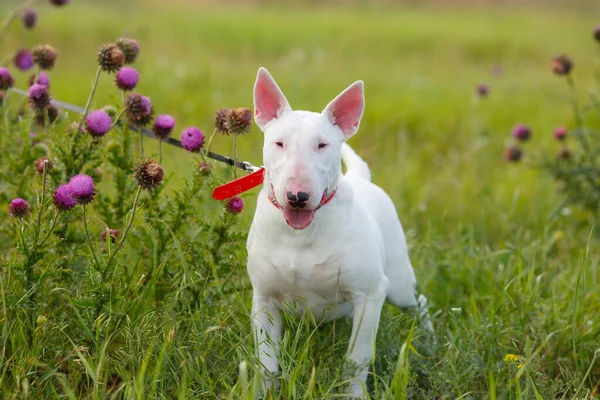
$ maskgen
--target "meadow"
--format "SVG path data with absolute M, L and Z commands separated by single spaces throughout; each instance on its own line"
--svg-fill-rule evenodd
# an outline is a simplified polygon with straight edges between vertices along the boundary
M 368 388 L 373 399 L 598 399 L 600 376 L 600 258 L 597 214 L 567 202 L 558 182 L 536 163 L 538 153 L 555 155 L 561 146 L 552 136 L 556 126 L 575 127 L 566 79 L 551 72 L 549 59 L 564 52 L 573 59 L 577 96 L 582 102 L 600 89 L 600 45 L 592 35 L 600 7 L 591 3 L 540 5 L 412 5 L 360 4 L 351 6 L 262 2 L 239 3 L 132 1 L 75 1 L 61 8 L 39 1 L 37 27 L 25 31 L 18 20 L 8 29 L 0 54 L 15 77 L 16 87 L 26 91 L 31 71 L 21 73 L 11 66 L 11 53 L 18 48 L 50 43 L 60 54 L 50 74 L 52 98 L 84 106 L 89 96 L 100 46 L 123 36 L 135 38 L 142 49 L 134 65 L 141 75 L 136 91 L 150 97 L 158 114 L 172 114 L 176 118 L 175 139 L 185 127 L 196 126 L 210 136 L 216 111 L 224 107 L 252 107 L 252 89 L 258 67 L 264 66 L 273 74 L 293 108 L 321 111 L 340 91 L 359 78 L 365 82 L 366 109 L 359 133 L 349 142 L 370 165 L 374 181 L 393 197 L 407 236 L 420 291 L 428 296 L 435 328 L 436 344 L 414 323 L 413 313 L 384 306 Z M 84 209 L 78 206 L 53 225 L 51 207 L 51 192 L 69 177 L 60 151 L 71 140 L 66 128 L 78 115 L 63 115 L 52 128 L 33 127 L 44 146 L 32 145 L 26 113 L 4 121 L 0 139 L 0 388 L 3 398 L 255 398 L 256 366 L 249 320 L 251 290 L 245 269 L 245 241 L 258 189 L 245 193 L 243 212 L 234 215 L 209 196 L 215 185 L 231 179 L 232 169 L 214 164 L 214 176 L 200 170 L 201 156 L 164 145 L 165 181 L 159 190 L 141 194 L 137 216 L 128 213 L 137 194 L 130 172 L 140 158 L 135 135 L 122 126 L 112 129 L 89 153 L 94 155 L 76 171 L 90 173 L 96 181 L 97 198 Z M 289 317 L 285 322 L 280 391 L 273 398 L 343 398 L 342 362 L 350 331 L 350 321 L 342 320 L 318 326 L 309 317 L 299 320 Z M 261 165 L 262 135 L 256 127 L 237 139 L 239 159 Z M 123 104 L 112 75 L 102 74 L 90 109 Z M 519 163 L 504 159 L 505 148 L 513 144 L 512 128 L 522 122 L 533 131 Z M 56 166 L 43 207 L 38 207 L 43 184 L 32 163 L 46 153 Z M 6 211 L 13 197 L 26 198 L 33 210 L 24 227 Z M 132 223 L 122 251 L 99 238 L 106 226 L 123 231 Z M 216 134 L 212 151 L 232 155 L 233 137 Z M 23 99 L 10 92 L 4 104 L 10 113 Z M 39 232 L 49 232 L 47 248 L 23 253 L 39 244 Z M 157 158 L 158 142 L 146 138 L 145 153 Z M 590 127 L 600 128 L 599 113 L 585 118 Z M 2 19 L 17 2 L 0 5 Z M 490 87 L 486 97 L 477 93 L 480 84 Z

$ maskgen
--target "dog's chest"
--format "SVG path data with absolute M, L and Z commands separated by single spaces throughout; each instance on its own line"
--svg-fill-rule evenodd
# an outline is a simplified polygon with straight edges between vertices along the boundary
M 316 246 L 291 247 L 287 246 L 266 249 L 260 263 L 251 263 L 253 271 L 249 271 L 260 286 L 262 291 L 281 302 L 295 303 L 304 307 L 300 308 L 313 307 L 322 308 L 346 302 L 345 290 L 346 286 L 346 276 L 342 254 Z

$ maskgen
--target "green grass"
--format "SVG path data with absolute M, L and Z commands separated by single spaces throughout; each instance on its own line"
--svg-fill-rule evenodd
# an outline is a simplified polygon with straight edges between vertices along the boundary
M 432 347 L 409 313 L 385 305 L 369 387 L 373 398 L 462 398 L 466 399 L 597 398 L 600 366 L 595 356 L 600 338 L 600 300 L 597 289 L 600 272 L 599 237 L 588 212 L 564 205 L 556 183 L 545 172 L 504 162 L 502 154 L 513 126 L 520 121 L 532 127 L 534 136 L 525 146 L 526 162 L 538 151 L 558 151 L 551 132 L 557 125 L 573 126 L 566 82 L 549 72 L 549 58 L 566 51 L 575 61 L 574 77 L 582 100 L 593 85 L 593 67 L 600 62 L 590 33 L 600 9 L 591 5 L 585 12 L 565 7 L 311 7 L 240 5 L 225 7 L 212 4 L 164 6 L 162 2 L 76 2 L 63 9 L 44 7 L 37 29 L 23 34 L 17 23 L 0 49 L 3 55 L 15 47 L 50 42 L 61 54 L 51 75 L 54 98 L 84 105 L 95 70 L 95 53 L 99 46 L 125 34 L 137 38 L 143 50 L 136 65 L 142 76 L 138 91 L 151 97 L 158 112 L 175 115 L 178 129 L 194 124 L 209 134 L 214 113 L 219 107 L 252 107 L 252 87 L 258 66 L 268 67 L 294 108 L 318 111 L 355 79 L 365 81 L 367 107 L 360 131 L 350 143 L 372 168 L 374 180 L 393 197 L 406 232 L 420 288 L 430 299 L 438 344 Z M 99 318 L 77 314 L 78 304 L 70 304 L 62 294 L 86 290 L 79 284 L 88 266 L 85 243 L 75 253 L 79 270 L 60 264 L 65 270 L 39 309 L 50 321 L 29 344 L 24 338 L 31 323 L 20 311 L 20 305 L 3 299 L 12 291 L 1 286 L 4 319 L 0 317 L 0 392 L 8 398 L 105 397 L 147 398 L 243 398 L 248 394 L 238 373 L 240 362 L 247 362 L 249 383 L 255 385 L 255 361 L 248 317 L 251 293 L 245 270 L 243 238 L 251 220 L 257 189 L 246 197 L 247 206 L 234 231 L 227 266 L 202 263 L 204 252 L 193 248 L 203 229 L 177 233 L 165 254 L 155 243 L 155 230 L 138 230 L 128 243 L 125 285 L 131 297 Z M 351 329 L 348 320 L 316 327 L 310 319 L 287 318 L 283 345 L 281 398 L 332 398 L 344 392 L 340 367 Z M 171 178 L 162 195 L 175 193 L 192 174 L 193 157 L 177 149 L 166 150 L 164 166 Z M 240 158 L 261 164 L 262 135 L 257 128 L 240 140 Z M 117 94 L 108 76 L 103 76 L 94 105 L 98 108 L 114 100 Z M 205 199 L 189 201 L 201 207 L 191 218 L 195 222 L 214 219 L 215 205 Z M 13 254 L 7 228 L 0 239 L 5 256 L 0 265 L 10 266 Z M 477 102 L 474 92 L 478 82 L 491 85 L 490 97 Z M 14 185 L 0 186 L 0 205 L 18 194 Z M 231 140 L 218 136 L 215 151 L 231 154 Z M 0 268 L 0 283 L 10 284 L 10 268 Z M 92 230 L 98 234 L 103 227 L 101 217 L 94 217 Z M 18 73 L 17 86 L 24 89 L 28 74 Z M 136 286 L 143 272 L 149 276 L 148 284 Z M 505 354 L 516 354 L 518 362 L 504 362 Z M 120 141 L 112 132 L 104 145 Z M 37 268 L 55 268 L 41 260 Z M 157 147 L 147 139 L 146 147 L 155 152 Z M 127 313 L 116 308 L 131 307 Z

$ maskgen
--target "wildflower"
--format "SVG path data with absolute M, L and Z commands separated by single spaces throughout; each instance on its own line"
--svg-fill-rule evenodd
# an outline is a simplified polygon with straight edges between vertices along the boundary
M 142 127 L 148 124 L 153 119 L 154 111 L 151 101 L 148 97 L 140 95 L 139 93 L 131 93 L 127 98 L 125 102 L 126 116 L 131 124 L 137 127 Z
M 29 205 L 24 199 L 20 198 L 15 198 L 17 199 L 12 200 L 9 206 L 9 214 L 15 217 L 22 218 L 28 215 L 30 210 Z
M 23 11 L 22 18 L 22 22 L 25 28 L 30 29 L 34 27 L 37 23 L 37 12 L 32 8 L 25 8 Z
M 489 90 L 490 90 L 489 86 L 484 84 L 479 84 L 477 87 L 477 92 L 480 97 L 485 97 L 489 94 Z
M 10 88 L 14 85 L 14 79 L 6 67 L 0 67 L 0 90 L 6 90 Z
M 530 128 L 523 124 L 517 124 L 513 129 L 512 136 L 519 141 L 523 142 L 527 141 L 530 137 L 531 136 L 531 132 Z
M 50 104 L 43 110 L 38 110 L 34 118 L 35 123 L 41 126 L 45 126 L 47 116 L 49 124 L 53 124 L 59 117 L 59 110 L 55 105 Z
M 566 128 L 562 127 L 559 127 L 555 129 L 554 133 L 554 137 L 559 141 L 563 141 L 566 139 L 567 133 L 568 133 Z
M 252 113 L 250 109 L 246 108 L 235 108 L 230 111 L 228 121 L 227 119 L 227 124 L 229 131 L 235 135 L 245 134 L 245 133 L 249 132 L 252 126 Z
M 155 161 L 150 159 L 146 161 L 141 162 L 136 168 L 134 173 L 134 177 L 137 182 L 139 186 L 146 190 L 150 191 L 156 189 L 162 182 L 164 178 L 164 171 L 161 165 Z
M 522 157 L 522 152 L 521 148 L 517 145 L 513 145 L 513 146 L 508 147 L 505 149 L 504 156 L 505 160 L 512 162 L 516 162 L 520 160 Z
M 518 361 L 518 356 L 517 356 L 514 354 L 509 353 L 504 356 L 504 362 L 508 363 L 512 363 Z
M 70 188 L 72 197 L 80 204 L 84 205 L 89 203 L 93 201 L 93 199 L 96 194 L 93 179 L 89 176 L 85 174 L 80 174 L 72 177 L 68 184 Z
M 68 4 L 70 0 L 50 0 L 51 3 L 57 6 L 62 6 Z
M 153 129 L 154 134 L 162 140 L 167 139 L 170 135 L 175 125 L 175 120 L 172 116 L 164 114 L 160 114 L 156 119 Z
M 568 148 L 564 147 L 565 148 L 560 149 L 557 155 L 557 158 L 560 160 L 565 160 L 570 159 L 572 154 Z
M 36 77 L 36 74 L 32 74 L 30 77 L 29 82 L 29 86 L 31 86 L 36 83 L 45 86 L 49 87 L 50 85 L 50 81 L 49 77 L 46 73 L 42 71 Z
M 118 88 L 124 91 L 133 90 L 136 86 L 139 80 L 139 75 L 138 71 L 133 68 L 129 67 L 124 67 L 119 70 L 116 76 L 116 84 Z
M 36 320 L 36 324 L 42 326 L 46 324 L 48 320 L 46 316 L 42 315 L 39 315 Z
M 237 214 L 241 213 L 244 207 L 244 204 L 242 199 L 238 196 L 233 197 L 227 201 L 226 206 L 227 211 L 233 214 Z
M 139 53 L 140 49 L 138 44 L 136 40 L 129 38 L 119 38 L 116 43 L 125 55 L 125 64 L 130 64 L 134 63 Z
M 15 65 L 21 70 L 24 71 L 31 69 L 35 65 L 32 55 L 27 49 L 22 49 L 16 52 L 13 59 Z
M 108 229 L 109 233 L 109 238 L 111 242 L 112 243 L 116 243 L 116 242 L 119 237 L 119 231 L 115 229 Z M 101 240 L 104 242 L 108 241 L 107 240 L 107 234 L 106 230 L 104 230 L 101 236 Z
M 551 68 L 554 73 L 558 75 L 568 75 L 573 68 L 573 64 L 571 60 L 568 56 L 564 55 L 559 55 L 552 58 L 551 63 Z
M 203 161 L 204 162 L 200 162 L 199 167 L 200 174 L 203 176 L 207 176 L 210 174 L 210 170 L 211 168 L 209 164 Z
M 98 62 L 103 71 L 111 73 L 117 71 L 124 65 L 125 61 L 125 56 L 122 50 L 116 44 L 112 43 L 113 44 L 104 45 L 98 53 Z
M 204 136 L 202 132 L 198 128 L 194 127 L 189 127 L 184 130 L 181 135 L 181 141 L 183 148 L 191 152 L 199 152 L 203 146 L 204 142 Z
M 50 171 L 53 167 L 53 163 L 46 157 L 39 157 L 35 162 L 35 168 L 38 174 L 43 174 L 44 168 L 44 164 L 46 167 L 46 172 Z
M 105 135 L 110 129 L 112 124 L 112 120 L 106 111 L 102 110 L 97 110 L 92 112 L 87 116 L 86 123 L 86 127 L 88 132 L 93 136 L 97 137 L 101 137 Z
M 57 50 L 53 47 L 49 45 L 37 45 L 32 50 L 32 55 L 33 59 L 38 65 L 41 69 L 49 70 L 53 68 L 58 54 Z
M 593 31 L 593 35 L 595 40 L 599 42 L 600 42 L 600 23 L 596 25 Z
M 33 109 L 41 111 L 45 109 L 50 105 L 50 95 L 47 87 L 39 84 L 33 84 L 29 89 L 29 101 L 30 105 Z
M 55 192 L 53 196 L 53 202 L 56 207 L 59 211 L 68 211 L 72 209 L 77 205 L 77 201 L 72 197 L 71 188 L 67 183 L 58 187 Z
M 225 108 L 226 109 L 221 109 L 216 112 L 215 117 L 215 127 L 218 133 L 229 134 L 229 129 L 227 123 L 229 116 L 230 110 Z

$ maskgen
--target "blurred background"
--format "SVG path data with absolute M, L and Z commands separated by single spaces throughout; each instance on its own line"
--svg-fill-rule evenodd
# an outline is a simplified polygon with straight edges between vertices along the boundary
M 592 29 L 600 19 L 600 2 L 590 0 L 538 1 L 481 0 L 375 1 L 309 1 L 73 0 L 66 7 L 40 6 L 37 28 L 22 34 L 20 24 L 14 24 L 6 39 L 12 48 L 48 43 L 59 50 L 59 59 L 51 75 L 54 98 L 84 106 L 96 67 L 96 52 L 100 46 L 124 35 L 137 39 L 142 50 L 135 65 L 142 76 L 137 91 L 152 98 L 157 113 L 170 113 L 177 119 L 176 138 L 184 127 L 194 125 L 210 135 L 214 112 L 221 107 L 252 107 L 252 89 L 257 69 L 264 65 L 278 82 L 293 108 L 319 111 L 342 90 L 357 79 L 365 80 L 367 109 L 359 132 L 350 142 L 373 168 L 374 180 L 393 196 L 404 224 L 415 234 L 452 235 L 465 226 L 482 241 L 495 242 L 518 228 L 537 230 L 562 201 L 550 176 L 522 164 L 507 163 L 503 157 L 504 148 L 511 143 L 511 129 L 518 123 L 528 124 L 534 133 L 525 147 L 525 161 L 539 150 L 558 151 L 551 132 L 558 125 L 573 125 L 566 82 L 550 73 L 549 60 L 558 53 L 567 53 L 575 62 L 573 77 L 583 97 L 592 83 L 598 45 L 592 38 Z M 176 188 L 198 160 L 180 149 L 167 149 L 164 165 Z M 262 134 L 256 127 L 240 141 L 240 158 L 261 165 Z M 119 102 L 119 94 L 109 76 L 103 75 L 93 107 Z M 216 137 L 214 150 L 231 155 L 232 138 Z M 17 73 L 17 87 L 26 89 L 29 73 Z M 254 190 L 249 197 L 246 221 L 252 216 Z M 5 13 L 18 2 L 3 0 L 1 12 Z M 487 97 L 477 94 L 477 85 L 490 87 Z M 585 213 L 577 220 L 587 221 Z

